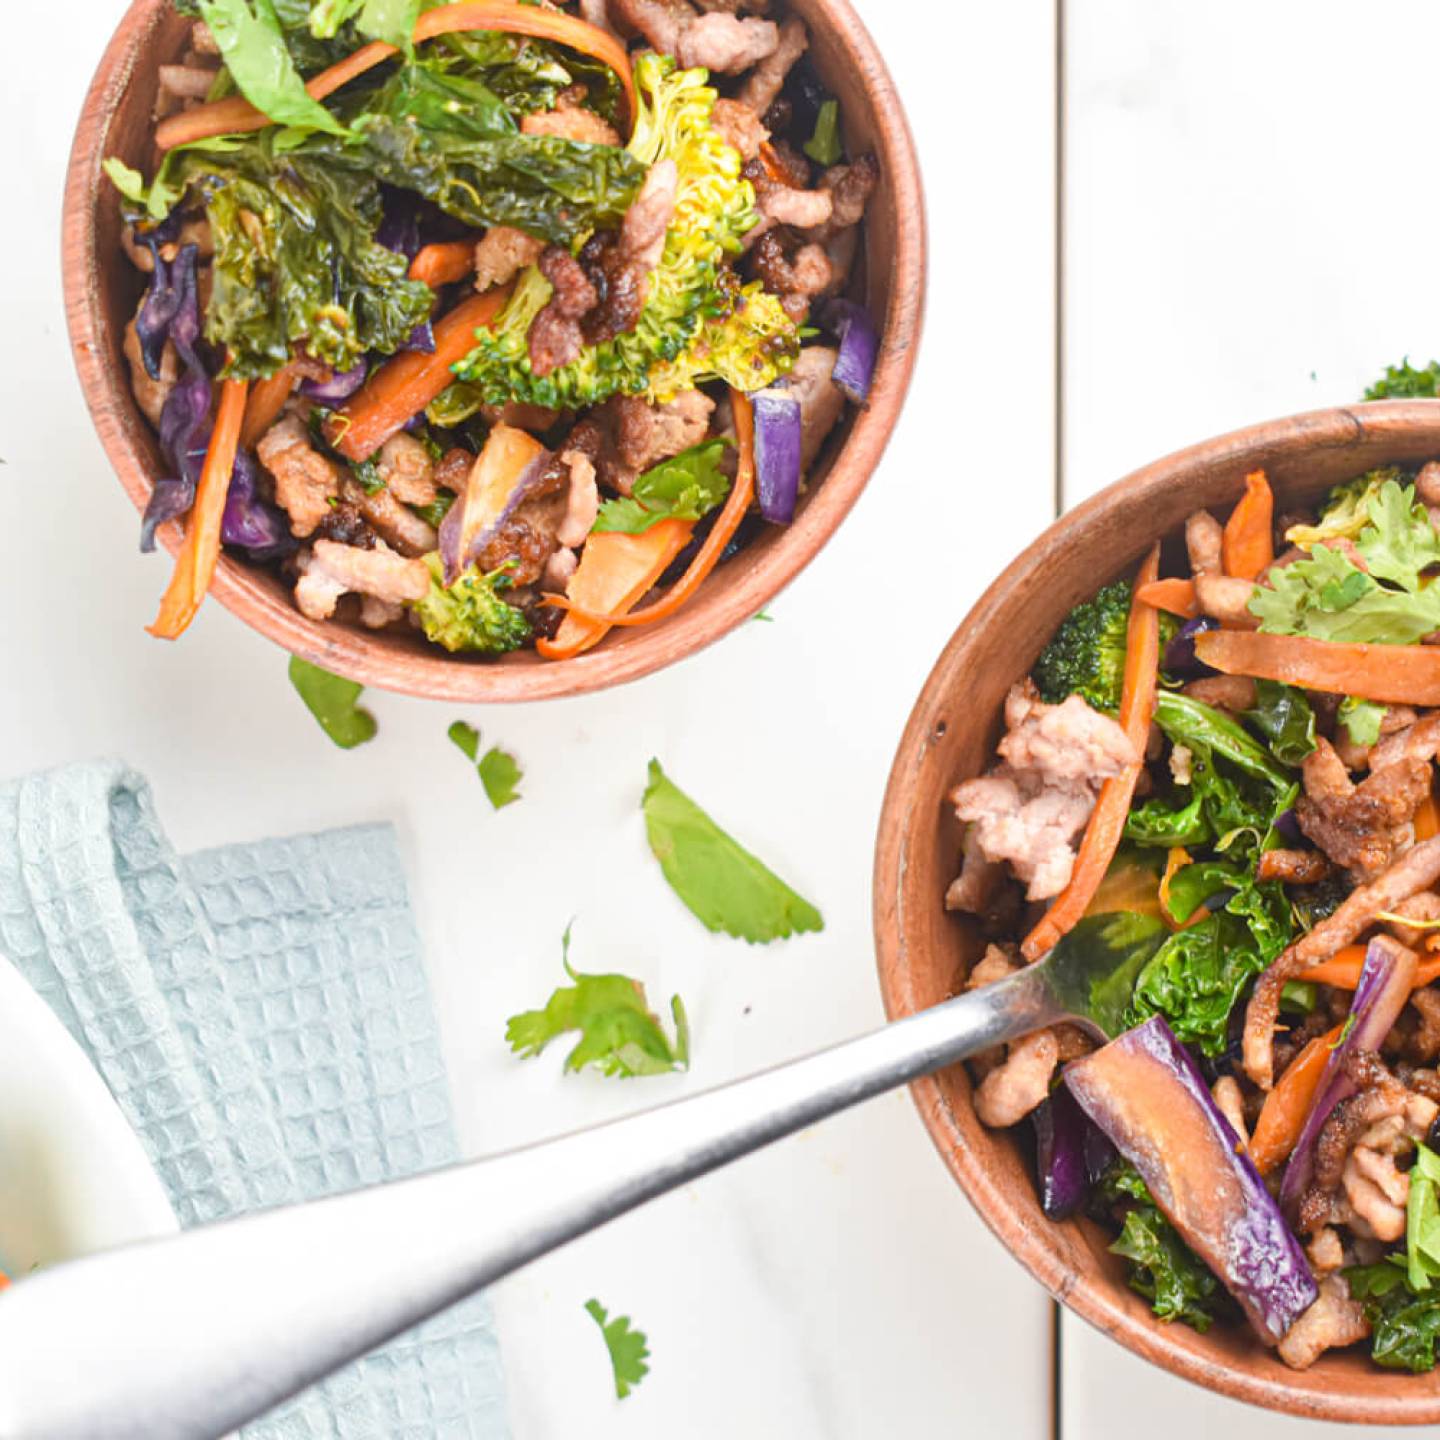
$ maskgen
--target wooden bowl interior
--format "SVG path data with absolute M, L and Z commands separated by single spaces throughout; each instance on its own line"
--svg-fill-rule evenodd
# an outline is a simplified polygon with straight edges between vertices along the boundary
M 227 552 L 221 560 L 211 593 L 241 618 L 292 652 L 367 684 L 450 700 L 530 700 L 593 690 L 639 677 L 705 647 L 762 608 L 819 551 L 858 497 L 883 452 L 908 386 L 920 324 L 924 269 L 923 199 L 909 132 L 889 77 L 866 32 L 845 0 L 789 0 L 812 31 L 812 55 L 824 79 L 840 98 L 850 153 L 875 152 L 881 161 L 882 180 L 869 209 L 854 291 L 883 323 L 881 352 L 869 405 L 848 415 L 826 445 L 791 526 L 770 528 L 711 578 L 682 612 L 654 626 L 613 632 L 594 652 L 560 664 L 541 661 L 531 650 L 490 661 L 445 656 L 413 632 L 377 633 L 340 623 L 312 624 L 295 610 L 287 586 L 271 571 Z M 119 249 L 121 223 L 116 196 L 99 167 L 112 154 L 147 172 L 154 162 L 151 114 L 159 67 L 184 51 L 189 25 L 174 15 L 169 0 L 134 0 L 98 71 L 77 132 L 66 196 L 64 267 L 72 343 L 102 443 L 133 502 L 142 509 L 164 465 L 155 436 L 133 402 L 122 352 L 124 326 L 134 313 L 144 282 Z M 161 540 L 172 553 L 179 540 L 179 526 L 162 527 Z
M 1180 559 L 1182 522 L 1197 508 L 1207 507 L 1223 518 L 1240 495 L 1245 473 L 1263 466 L 1277 494 L 1277 511 L 1315 501 L 1332 485 L 1383 463 L 1415 464 L 1440 455 L 1440 402 L 1399 402 L 1309 415 L 1265 425 L 1181 452 L 1116 484 L 1054 525 L 997 580 L 956 632 L 921 693 L 895 761 L 880 826 L 875 882 L 875 924 L 881 982 L 888 1014 L 898 1018 L 956 995 L 982 945 L 969 919 L 944 911 L 943 895 L 959 864 L 961 829 L 945 796 L 958 781 L 979 774 L 993 758 L 1005 693 L 1025 673 L 1070 608 L 1105 582 L 1130 574 L 1158 533 Z M 1144 1358 L 1227 1395 L 1303 1416 L 1375 1423 L 1440 1422 L 1440 1375 L 1416 1377 L 1377 1369 L 1359 1351 L 1328 1356 L 1307 1372 L 1292 1372 L 1241 1328 L 1216 1326 L 1205 1337 L 1180 1324 L 1162 1326 L 1126 1284 L 1124 1263 L 1107 1252 L 1110 1237 L 1088 1221 L 1049 1222 L 1039 1209 L 1027 1128 L 1002 1134 L 985 1129 L 973 1114 L 969 1076 L 958 1066 L 913 1087 L 922 1118 L 950 1169 L 990 1227 L 1052 1294 Z

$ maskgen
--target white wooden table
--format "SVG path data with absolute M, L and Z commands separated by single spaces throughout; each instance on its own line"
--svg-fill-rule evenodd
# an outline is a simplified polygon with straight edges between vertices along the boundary
M 71 367 L 60 305 L 57 218 L 73 116 L 122 0 L 73 0 L 57 37 L 50 6 L 8 6 L 0 69 L 7 222 L 0 236 L 0 522 L 4 535 L 0 775 L 107 752 L 122 754 L 152 777 L 163 816 L 182 848 L 383 817 L 399 826 L 426 945 L 465 1144 L 472 1153 L 562 1131 L 730 1078 L 879 1023 L 867 902 L 873 831 L 889 761 L 911 701 L 936 653 L 985 583 L 1056 511 L 1160 452 L 1253 419 L 1350 398 L 1389 359 L 1440 352 L 1440 319 L 1426 272 L 1437 209 L 1424 170 L 1439 19 L 1430 5 L 1082 0 L 901 4 L 859 0 L 907 99 L 928 183 L 933 255 L 927 337 L 907 413 L 872 487 L 822 559 L 755 624 L 679 669 L 606 696 L 542 707 L 466 711 L 371 695 L 381 737 L 349 755 L 332 749 L 289 690 L 282 656 L 212 605 L 183 644 L 164 647 L 142 632 L 163 583 L 164 561 L 135 553 L 136 522 L 95 441 Z M 947 1178 L 903 1095 L 810 1132 L 636 1214 L 496 1288 L 518 1437 L 857 1440 L 888 1434 L 1191 1440 L 1224 1426 L 1238 1440 L 1300 1431 L 1163 1377 L 1066 1319 L 1054 1372 L 1054 1308 L 984 1230 Z M 650 755 L 824 909 L 825 934 L 759 950 L 705 935 L 668 892 L 646 851 L 637 807 Z M 690 1075 L 626 1083 L 560 1075 L 560 1053 L 522 1064 L 504 1047 L 504 1017 L 542 1002 L 560 978 L 559 933 L 576 916 L 575 963 L 638 975 L 658 1000 L 681 991 L 695 1026 Z M 525 763 L 524 802 L 495 815 L 444 732 L 462 714 Z M 615 1402 L 602 1343 L 582 1305 L 592 1294 L 648 1332 L 653 1372 L 629 1400 Z M 891 609 L 869 606 L 876 579 L 890 578 Z

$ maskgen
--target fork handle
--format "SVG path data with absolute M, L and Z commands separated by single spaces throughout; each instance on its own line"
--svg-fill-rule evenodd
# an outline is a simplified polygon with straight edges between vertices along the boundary
M 278 1208 L 73 1262 L 24 1280 L 0 1296 L 0 1436 L 5 1440 L 197 1440 L 224 1435 L 366 1351 L 553 1249 L 655 1197 L 812 1123 L 1057 1018 L 1042 986 L 1024 973 L 795 1062 L 605 1125 L 431 1173 L 311 1203 Z

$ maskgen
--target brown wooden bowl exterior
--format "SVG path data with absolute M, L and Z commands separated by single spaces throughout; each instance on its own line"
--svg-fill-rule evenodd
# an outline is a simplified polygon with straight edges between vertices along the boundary
M 980 946 L 969 921 L 943 910 L 944 891 L 958 869 L 961 829 L 944 797 L 956 782 L 979 773 L 993 757 L 1005 692 L 1025 673 L 1071 607 L 1110 579 L 1130 574 L 1158 533 L 1181 554 L 1180 530 L 1187 515 L 1204 506 L 1223 516 L 1239 497 L 1246 472 L 1263 467 L 1276 491 L 1277 508 L 1315 500 L 1328 486 L 1386 462 L 1414 464 L 1440 455 L 1440 401 L 1407 401 L 1321 411 L 1248 428 L 1174 454 L 1116 483 L 1055 523 L 999 577 L 964 620 L 934 667 L 910 718 L 891 773 L 879 828 L 874 885 L 874 919 L 881 988 L 890 1018 L 906 1016 L 955 994 Z M 1123 1262 L 1106 1251 L 1109 1237 L 1088 1221 L 1050 1222 L 1040 1210 L 1028 1148 L 1012 1134 L 989 1131 L 975 1118 L 965 1069 L 958 1066 L 911 1087 L 923 1121 L 952 1174 L 991 1229 L 1051 1295 L 1146 1360 L 1222 1394 L 1298 1416 L 1349 1422 L 1417 1424 L 1440 1423 L 1440 1372 L 1422 1377 L 1378 1369 L 1360 1351 L 1326 1356 L 1307 1372 L 1292 1372 L 1241 1328 L 1217 1326 L 1203 1337 L 1182 1324 L 1161 1325 L 1125 1283 Z
M 922 322 L 926 243 L 923 194 L 911 136 L 896 90 L 876 47 L 847 0 L 788 0 L 812 31 L 812 57 L 841 102 L 851 149 L 876 152 L 883 179 L 869 210 L 864 243 L 864 291 L 883 320 L 882 344 L 869 403 L 830 441 L 792 524 L 766 533 L 708 579 L 696 597 L 674 616 L 653 626 L 613 632 L 596 650 L 564 662 L 545 662 L 529 650 L 491 661 L 447 656 L 415 634 L 370 632 L 343 624 L 310 622 L 295 609 L 287 589 L 275 573 L 226 553 L 221 559 L 210 593 L 240 618 L 294 654 L 362 683 L 417 696 L 465 702 L 528 701 L 587 693 L 640 678 L 704 648 L 762 609 L 817 554 L 854 504 L 884 452 L 908 389 Z M 142 282 L 121 252 L 118 199 L 99 167 L 112 154 L 139 168 L 151 164 L 150 132 L 158 66 L 179 54 L 189 25 L 173 16 L 170 0 L 133 0 L 101 62 L 86 99 L 73 146 L 65 195 L 63 262 L 67 315 L 77 368 L 106 454 L 135 505 L 142 510 L 162 464 L 154 434 L 135 407 L 121 350 L 124 326 L 134 311 Z M 173 553 L 180 540 L 178 525 L 162 527 L 161 542 Z M 157 602 L 164 579 L 157 563 Z

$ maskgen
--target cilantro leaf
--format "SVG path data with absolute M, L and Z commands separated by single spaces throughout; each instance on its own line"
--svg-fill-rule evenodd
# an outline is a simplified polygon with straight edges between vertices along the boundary
M 480 733 L 466 721 L 455 721 L 447 730 L 448 737 L 477 768 L 478 774 L 492 807 L 498 810 L 523 798 L 516 789 L 523 775 L 523 771 L 513 755 L 494 745 L 483 756 L 479 757 Z
M 563 965 L 574 984 L 554 991 L 543 1009 L 519 1013 L 507 1020 L 506 1039 L 515 1052 L 527 1058 L 539 1055 L 554 1038 L 576 1030 L 581 1037 L 565 1059 L 565 1071 L 578 1071 L 590 1064 L 605 1075 L 627 1077 L 662 1074 L 689 1067 L 689 1034 L 687 1014 L 678 994 L 670 1002 L 677 1035 L 672 1045 L 656 1015 L 650 1010 L 643 985 L 622 974 L 594 975 L 578 973 L 569 964 L 570 930 L 567 926 L 562 943 Z
M 1412 644 L 1440 626 L 1440 587 L 1423 582 L 1423 571 L 1440 563 L 1440 539 L 1424 507 L 1415 502 L 1413 487 L 1388 478 L 1364 495 L 1364 522 L 1348 550 L 1339 544 L 1315 543 L 1304 558 L 1270 572 L 1269 586 L 1257 586 L 1248 607 L 1268 633 L 1303 635 L 1334 642 Z M 1353 504 L 1353 496 L 1338 503 Z
M 585 1303 L 585 1310 L 594 1318 L 602 1333 L 610 1356 L 618 1399 L 626 1398 L 634 1386 L 638 1385 L 649 1371 L 647 1338 L 643 1332 L 633 1328 L 628 1317 L 620 1316 L 610 1322 L 606 1309 L 593 1298 Z
M 335 744 L 344 750 L 369 742 L 377 733 L 377 723 L 371 713 L 355 704 L 365 688 L 358 683 L 332 674 L 293 655 L 289 665 L 289 676 L 292 684 L 320 726 Z
M 346 137 L 349 133 L 322 104 L 310 97 L 286 45 L 284 33 L 271 0 L 198 0 L 199 13 L 209 28 L 230 73 L 241 93 L 270 119 L 281 125 L 298 126 Z
M 1374 746 L 1380 738 L 1381 725 L 1388 708 L 1382 704 L 1356 697 L 1345 697 L 1338 708 L 1338 719 L 1345 727 L 1352 742 L 1361 746 Z
M 1387 366 L 1385 375 L 1365 390 L 1363 400 L 1370 401 L 1391 398 L 1433 398 L 1440 394 L 1436 387 L 1440 384 L 1440 362 L 1433 361 L 1421 370 L 1411 367 L 1407 356 L 1399 366 Z
M 652 758 L 642 804 L 650 846 L 674 892 L 708 930 L 723 932 L 751 943 L 765 943 L 801 932 L 823 930 L 822 914 L 733 839 L 667 777 L 658 761 Z
M 630 497 L 608 500 L 601 506 L 591 533 L 610 531 L 639 535 L 664 519 L 699 520 L 728 495 L 730 481 L 721 468 L 722 457 L 732 442 L 723 436 L 702 443 L 656 465 L 636 479 Z
M 524 774 L 514 756 L 496 746 L 492 746 L 479 761 L 478 772 L 485 791 L 494 809 L 498 810 L 522 798 L 516 788 Z
M 1440 1156 L 1423 1144 L 1417 1144 L 1415 1160 L 1409 1174 L 1406 1239 L 1407 1279 L 1412 1290 L 1419 1292 L 1430 1289 L 1431 1281 L 1440 1276 L 1440 1199 L 1437 1195 L 1437 1185 L 1440 1181 Z

